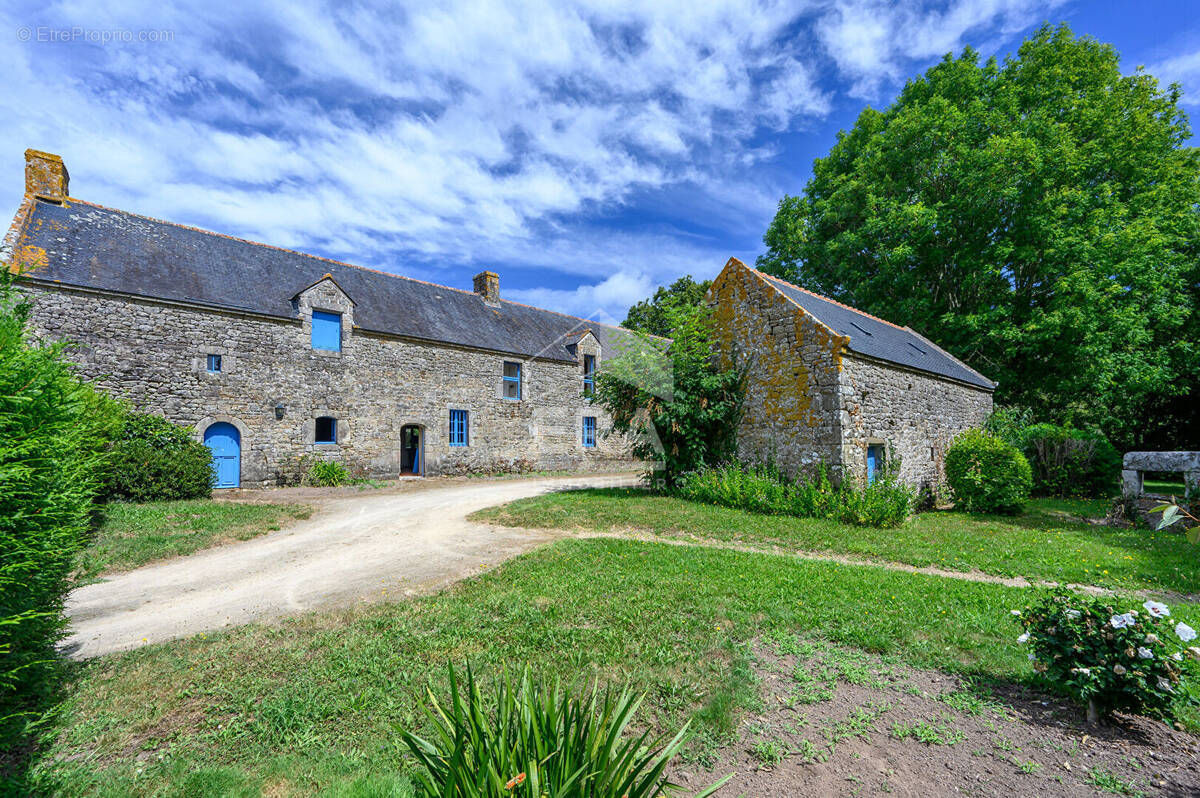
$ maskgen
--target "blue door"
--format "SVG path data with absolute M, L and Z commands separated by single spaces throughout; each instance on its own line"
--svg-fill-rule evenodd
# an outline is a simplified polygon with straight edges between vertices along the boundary
M 883 466 L 884 459 L 883 448 L 881 445 L 869 445 L 867 449 L 867 475 L 868 483 L 874 483 L 880 470 Z
M 240 484 L 240 435 L 236 427 L 226 422 L 218 422 L 208 427 L 204 434 L 204 442 L 211 450 L 214 462 L 215 478 L 214 488 L 237 488 Z

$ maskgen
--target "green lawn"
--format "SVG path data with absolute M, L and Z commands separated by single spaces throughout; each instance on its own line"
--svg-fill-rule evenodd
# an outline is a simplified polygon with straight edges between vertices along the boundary
M 37 770 L 60 795 L 181 795 L 310 794 L 380 795 L 396 784 L 406 761 L 392 724 L 411 720 L 423 684 L 442 689 L 446 664 L 470 661 L 483 676 L 528 663 L 543 675 L 585 680 L 595 676 L 649 690 L 649 716 L 668 727 L 699 711 L 700 729 L 711 738 L 729 733 L 736 709 L 755 703 L 746 651 L 750 640 L 795 633 L 869 651 L 893 653 L 912 664 L 1025 681 L 1032 676 L 1009 611 L 1027 600 L 1024 589 L 758 553 L 606 539 L 561 540 L 430 598 L 301 616 L 274 626 L 250 626 L 102 658 L 79 667 L 58 726 L 58 738 Z M 1177 617 L 1196 618 L 1195 607 L 1172 606 Z
M 958 571 L 979 570 L 990 574 L 1125 588 L 1141 588 L 1200 593 L 1200 547 L 1191 546 L 1178 532 L 1096 526 L 1081 521 L 1081 517 L 1102 516 L 1107 502 L 1045 499 L 1032 501 L 1024 514 L 1016 517 L 979 516 L 943 511 L 922 513 L 900 529 L 885 530 L 845 525 L 833 521 L 761 515 L 687 501 L 638 489 L 598 489 L 550 494 L 479 512 L 473 518 L 512 526 L 570 528 L 602 531 L 638 529 L 669 537 L 716 540 L 802 551 L 828 552 L 921 566 L 931 565 Z
M 295 520 L 309 517 L 312 509 L 304 505 L 248 504 L 200 500 L 140 503 L 114 503 L 101 506 L 97 529 L 88 547 L 81 554 L 78 567 L 83 575 L 90 576 L 131 569 L 159 559 L 189 554 L 203 548 L 234 540 L 245 540 L 265 532 L 276 530 Z

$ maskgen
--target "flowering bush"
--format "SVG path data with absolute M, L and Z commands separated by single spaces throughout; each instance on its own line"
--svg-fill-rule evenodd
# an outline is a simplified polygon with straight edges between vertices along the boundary
M 1168 717 L 1175 706 L 1196 702 L 1189 686 L 1200 659 L 1200 648 L 1193 644 L 1198 633 L 1186 624 L 1172 619 L 1167 605 L 1148 600 L 1138 609 L 1121 609 L 1112 597 L 1085 597 L 1059 589 L 1023 610 L 1012 610 L 1025 631 L 1017 640 L 1032 647 L 1029 656 L 1036 670 L 1087 704 L 1089 721 L 1117 709 Z

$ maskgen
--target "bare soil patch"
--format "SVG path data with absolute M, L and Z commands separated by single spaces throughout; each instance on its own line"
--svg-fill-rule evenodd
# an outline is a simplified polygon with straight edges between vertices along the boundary
M 675 768 L 674 780 L 694 790 L 729 772 L 737 773 L 720 794 L 754 796 L 1091 796 L 1108 794 L 1182 797 L 1200 795 L 1200 740 L 1152 719 L 1123 716 L 1095 727 L 1087 727 L 1082 709 L 1017 687 L 986 688 L 962 677 L 907 667 L 894 659 L 793 639 L 755 645 L 756 672 L 760 680 L 761 708 L 745 718 L 731 738 L 698 753 Z

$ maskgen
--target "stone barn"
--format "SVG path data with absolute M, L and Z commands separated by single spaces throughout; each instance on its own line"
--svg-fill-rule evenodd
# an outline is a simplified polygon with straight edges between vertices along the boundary
M 835 473 L 871 480 L 885 462 L 899 459 L 901 479 L 928 490 L 943 481 L 943 457 L 952 438 L 963 430 L 981 425 L 992 409 L 993 383 L 913 330 L 896 325 L 802 289 L 731 259 L 712 285 L 708 298 L 714 310 L 722 357 L 738 359 L 749 367 L 745 413 L 738 432 L 739 455 L 750 462 L 772 460 L 789 473 L 810 471 L 823 462 Z

